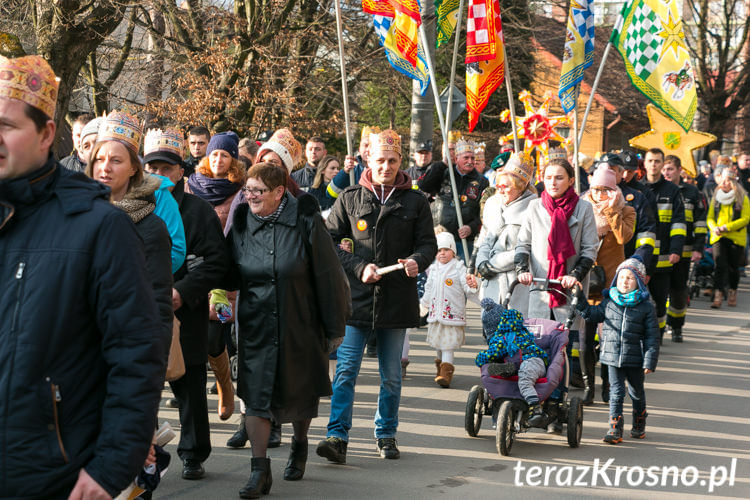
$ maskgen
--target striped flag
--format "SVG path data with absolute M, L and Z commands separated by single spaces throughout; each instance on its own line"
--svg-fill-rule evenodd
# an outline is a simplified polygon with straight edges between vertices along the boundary
M 562 66 L 558 93 L 563 110 L 566 114 L 576 108 L 579 84 L 583 79 L 584 70 L 593 64 L 594 52 L 594 27 L 593 0 L 570 0 L 570 4 Z
M 458 0 L 435 0 L 435 10 L 437 18 L 436 23 L 436 49 L 448 42 L 452 36 L 456 26 L 460 1 Z

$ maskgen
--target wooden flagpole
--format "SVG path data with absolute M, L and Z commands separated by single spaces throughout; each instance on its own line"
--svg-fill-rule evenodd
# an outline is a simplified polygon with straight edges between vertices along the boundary
M 507 51 L 503 42 L 503 54 L 504 60 L 503 64 L 505 65 L 504 78 L 506 86 L 510 114 L 512 127 L 514 146 L 514 152 L 519 153 L 519 140 L 517 130 L 515 107 L 514 99 L 510 77 L 507 71 L 508 65 Z
M 578 152 L 579 145 L 578 136 L 578 98 L 581 84 L 579 83 L 576 87 L 575 96 L 576 94 L 575 105 L 573 111 L 573 166 L 575 177 L 575 190 L 577 194 L 581 195 L 581 183 L 579 167 Z
M 350 118 L 348 98 L 347 76 L 346 71 L 344 54 L 342 20 L 341 15 L 340 0 L 334 0 L 335 8 L 340 66 L 343 102 L 345 123 L 345 131 L 347 147 L 347 155 L 352 157 L 353 149 L 350 126 Z M 354 169 L 349 171 L 350 185 L 355 185 L 355 180 Z
M 602 75 L 604 66 L 608 57 L 612 45 L 609 41 L 606 46 L 592 87 L 590 96 L 585 110 L 580 128 L 580 130 L 574 139 L 576 143 L 575 148 L 577 149 L 580 145 L 589 113 L 592 106 L 593 100 Z

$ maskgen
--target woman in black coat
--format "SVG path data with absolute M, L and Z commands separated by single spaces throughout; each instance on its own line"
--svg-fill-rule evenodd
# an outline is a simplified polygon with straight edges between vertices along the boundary
M 239 331 L 238 393 L 246 406 L 246 426 L 253 452 L 251 477 L 240 493 L 241 498 L 255 498 L 271 490 L 270 460 L 265 456 L 272 418 L 279 423 L 292 422 L 294 429 L 290 455 L 284 475 L 287 480 L 302 479 L 307 457 L 307 432 L 312 418 L 317 416 L 319 397 L 332 394 L 328 373 L 328 353 L 337 347 L 343 338 L 350 301 L 348 285 L 330 237 L 312 197 L 293 198 L 286 190 L 288 174 L 285 169 L 263 162 L 250 167 L 243 192 L 249 203 L 237 208 L 228 242 L 232 267 L 230 275 L 236 281 L 230 289 L 240 288 L 241 292 L 237 307 Z

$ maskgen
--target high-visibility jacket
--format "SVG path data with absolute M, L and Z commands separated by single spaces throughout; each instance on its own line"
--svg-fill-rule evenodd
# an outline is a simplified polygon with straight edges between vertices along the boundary
M 726 205 L 721 205 L 715 201 L 711 203 L 708 210 L 707 223 L 710 233 L 710 244 L 713 244 L 723 237 L 729 239 L 734 243 L 742 247 L 746 246 L 746 228 L 750 219 L 750 203 L 747 196 L 744 196 L 741 210 L 737 210 L 736 204 Z M 728 231 L 718 236 L 713 233 L 714 228 L 724 225 L 727 226 Z
M 684 182 L 680 182 L 679 186 L 683 201 L 684 206 L 686 229 L 686 237 L 684 246 L 681 254 L 683 258 L 690 258 L 693 251 L 699 252 L 703 252 L 707 232 L 706 215 L 706 209 L 702 195 L 696 186 Z
M 669 272 L 673 266 L 669 261 L 669 254 L 676 254 L 681 255 L 685 242 L 687 232 L 684 207 L 679 187 L 661 177 L 658 181 L 651 183 L 645 183 L 645 189 L 652 194 L 655 202 L 654 211 L 656 215 L 656 235 L 654 253 L 649 272 Z

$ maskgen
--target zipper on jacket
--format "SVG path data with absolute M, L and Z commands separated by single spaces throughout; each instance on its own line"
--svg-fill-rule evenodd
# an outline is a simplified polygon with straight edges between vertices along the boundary
M 50 384 L 53 407 L 53 415 L 56 434 L 60 451 L 65 462 L 68 463 L 69 461 L 62 439 L 60 425 L 59 421 L 58 406 L 62 399 L 60 391 L 58 386 L 51 382 L 50 378 L 48 376 L 45 380 Z
M 620 350 L 618 363 L 618 367 L 622 367 L 622 359 L 624 347 L 624 338 L 622 333 L 624 328 L 624 324 L 626 317 L 628 306 L 624 306 L 623 313 L 620 331 Z
M 21 305 L 23 289 L 23 277 L 26 264 L 25 262 L 20 262 L 18 265 L 17 270 L 15 274 L 15 279 L 17 282 L 17 298 L 16 303 L 14 309 L 13 317 L 11 327 L 11 332 L 15 331 L 19 322 L 19 317 Z

